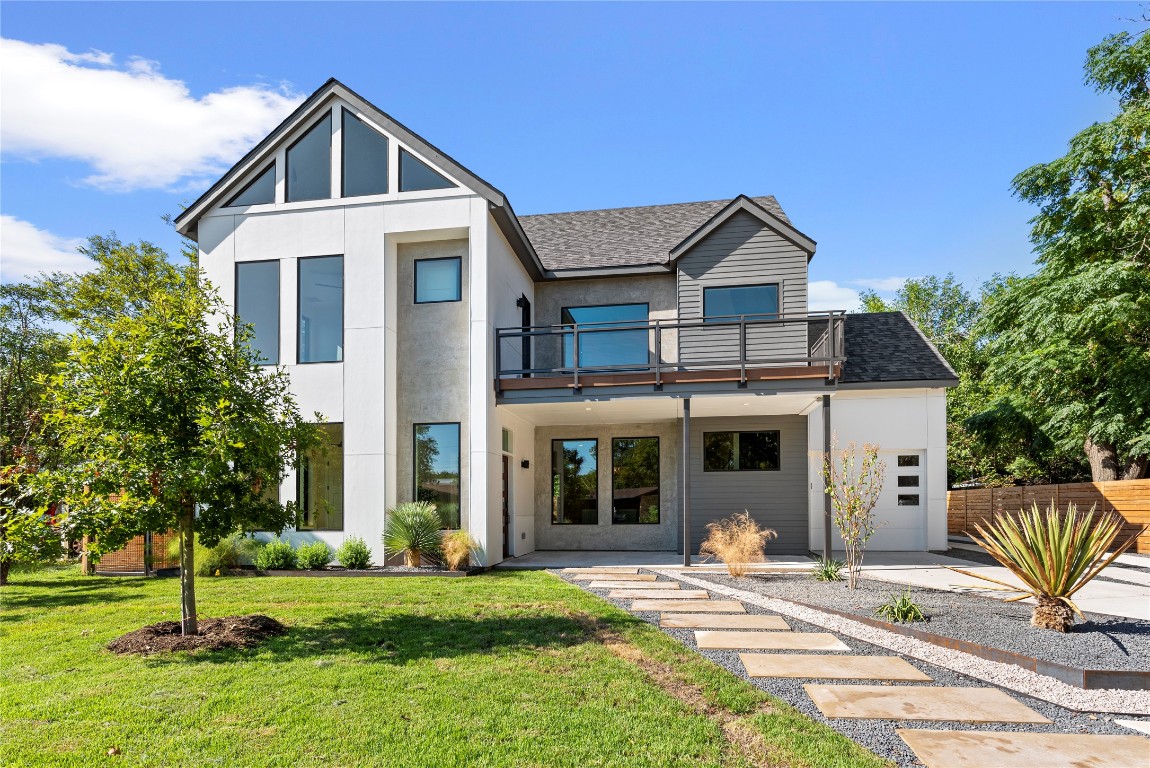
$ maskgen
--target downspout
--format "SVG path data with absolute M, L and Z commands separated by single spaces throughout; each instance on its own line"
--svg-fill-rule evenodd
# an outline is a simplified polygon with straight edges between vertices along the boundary
M 826 468 L 832 460 L 831 453 L 832 434 L 831 425 L 831 409 L 830 396 L 823 394 L 822 399 L 823 441 L 823 465 L 821 474 L 825 477 Z M 832 556 L 832 498 L 825 485 L 826 481 L 824 478 L 824 491 L 823 495 L 824 507 L 824 533 L 823 556 L 824 560 L 830 560 Z

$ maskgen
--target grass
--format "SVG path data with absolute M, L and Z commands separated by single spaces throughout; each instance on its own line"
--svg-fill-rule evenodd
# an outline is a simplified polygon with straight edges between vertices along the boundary
M 251 650 L 121 658 L 103 648 L 109 640 L 146 624 L 178 618 L 178 582 L 172 579 L 82 577 L 74 567 L 15 574 L 0 593 L 0 733 L 5 765 L 478 766 L 883 766 L 882 760 L 602 600 L 544 572 L 508 572 L 463 579 L 198 578 L 200 612 L 207 617 L 262 612 L 291 625 L 290 633 Z

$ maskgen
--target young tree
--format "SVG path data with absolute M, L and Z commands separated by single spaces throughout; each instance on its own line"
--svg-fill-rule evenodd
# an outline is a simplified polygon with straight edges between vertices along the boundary
M 844 450 L 839 451 L 836 442 L 832 442 L 831 450 L 823 462 L 824 491 L 832 497 L 833 520 L 844 542 L 849 589 L 853 591 L 856 587 L 862 565 L 866 543 L 878 528 L 873 513 L 883 486 L 886 464 L 878 458 L 879 446 L 864 444 L 861 457 L 853 440 Z
M 64 354 L 65 346 L 62 336 L 51 327 L 55 318 L 44 287 L 32 283 L 0 284 L 0 585 L 6 584 L 10 567 L 14 563 L 39 561 L 62 554 L 60 533 L 47 513 L 41 510 L 27 481 L 25 466 L 35 469 L 42 451 L 38 443 L 40 400 L 44 387 L 42 381 Z
M 984 329 L 988 337 L 988 372 L 993 382 L 1013 390 L 1024 413 L 1061 445 L 1085 450 L 1094 480 L 1130 479 L 1145 476 L 1150 468 L 1150 194 L 1150 33 L 1112 35 L 1088 51 L 1085 81 L 1099 91 L 1117 96 L 1118 113 L 1112 120 L 1096 123 L 1072 137 L 1066 156 L 1024 170 L 1012 181 L 1016 197 L 1039 206 L 1031 231 L 1039 268 L 1031 277 L 1013 279 L 986 307 Z
M 289 391 L 286 371 L 262 367 L 246 342 L 251 334 L 246 326 L 236 326 L 215 291 L 201 280 L 195 265 L 172 266 L 161 251 L 146 243 L 126 246 L 113 238 L 92 240 L 90 254 L 98 264 L 93 274 L 56 280 L 60 295 L 77 308 L 67 358 L 50 379 L 45 395 L 44 430 L 57 446 L 49 466 L 35 476 L 45 490 L 66 506 L 65 521 L 75 533 L 95 536 L 94 554 L 114 550 L 144 530 L 178 530 L 180 538 L 182 632 L 196 635 L 194 535 L 209 547 L 240 528 L 280 531 L 295 519 L 294 505 L 281 506 L 265 493 L 321 439 L 318 428 L 302 419 Z

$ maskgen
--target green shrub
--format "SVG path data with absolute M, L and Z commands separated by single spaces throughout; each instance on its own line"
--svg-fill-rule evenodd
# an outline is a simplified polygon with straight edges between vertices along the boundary
M 333 555 L 329 546 L 324 541 L 316 541 L 309 544 L 301 545 L 296 552 L 297 564 L 299 568 L 307 570 L 320 570 L 327 566 L 333 559 Z
M 282 541 L 274 541 L 262 547 L 256 558 L 256 567 L 262 570 L 291 570 L 296 568 L 297 562 L 297 555 L 290 543 Z
M 428 502 L 409 502 L 398 505 L 387 513 L 385 528 L 382 539 L 387 556 L 403 554 L 408 567 L 418 567 L 424 557 L 435 562 L 439 562 L 442 522 L 435 505 Z
M 896 623 L 905 623 L 925 621 L 926 617 L 922 609 L 912 600 L 909 587 L 904 594 L 891 596 L 888 601 L 875 610 L 874 616 Z
M 359 570 L 368 568 L 371 563 L 371 552 L 364 539 L 357 537 L 350 537 L 341 544 L 336 553 L 337 560 L 347 569 Z
M 258 541 L 241 533 L 235 533 L 223 539 L 212 548 L 201 545 L 198 534 L 195 538 L 195 550 L 194 555 L 196 575 L 203 576 L 225 575 L 230 571 L 252 564 L 260 549 L 260 545 Z M 173 559 L 179 559 L 179 538 L 173 538 L 168 545 L 168 555 Z
M 815 580 L 822 582 L 843 581 L 842 571 L 845 566 L 844 562 L 833 559 L 828 559 L 820 558 L 816 563 L 815 567 L 812 572 Z

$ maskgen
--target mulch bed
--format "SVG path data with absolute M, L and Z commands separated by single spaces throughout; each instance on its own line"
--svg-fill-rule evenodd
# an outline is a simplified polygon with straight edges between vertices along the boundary
M 172 651 L 208 649 L 213 650 L 253 647 L 272 637 L 286 633 L 287 629 L 283 624 L 265 615 L 248 615 L 201 619 L 198 623 L 198 634 L 194 636 L 182 636 L 180 623 L 175 621 L 164 621 L 127 633 L 110 642 L 106 648 L 117 654 L 148 654 Z

